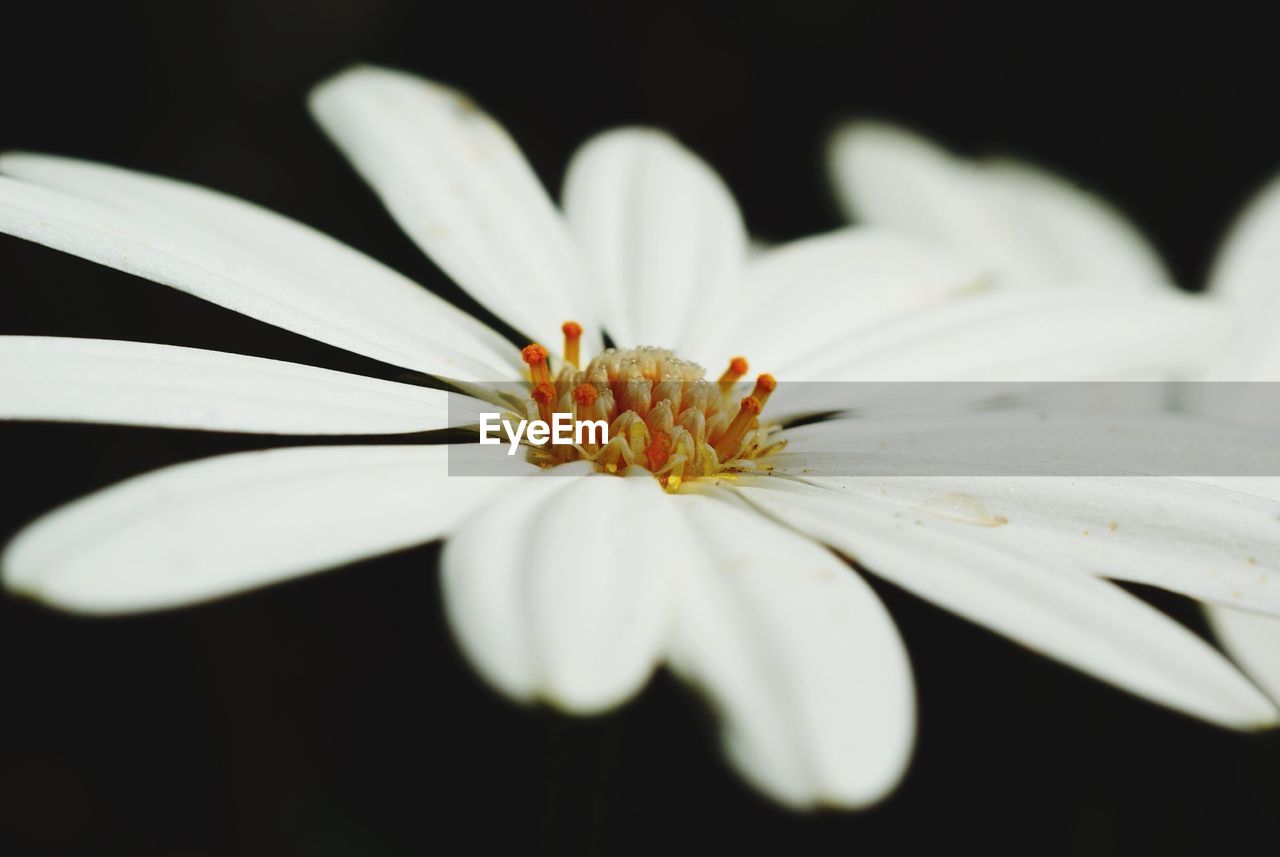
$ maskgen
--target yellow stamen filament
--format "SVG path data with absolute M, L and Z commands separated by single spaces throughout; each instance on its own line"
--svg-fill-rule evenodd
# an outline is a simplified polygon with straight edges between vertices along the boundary
M 720 377 L 718 383 L 722 394 L 727 395 L 737 381 L 747 373 L 748 369 L 748 363 L 746 359 L 740 355 L 731 359 L 728 367 Z
M 746 434 L 754 425 L 762 409 L 761 402 L 752 396 L 747 396 L 741 400 L 738 412 L 723 435 L 715 446 L 717 456 L 721 464 L 733 459 L 739 451 L 743 440 Z
M 564 335 L 564 360 L 575 369 L 579 368 L 580 352 L 580 341 L 583 331 L 581 325 L 573 321 L 566 321 L 561 328 Z

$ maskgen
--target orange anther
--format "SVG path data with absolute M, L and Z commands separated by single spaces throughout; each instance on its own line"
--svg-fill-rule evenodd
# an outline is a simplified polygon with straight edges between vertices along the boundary
M 585 407 L 589 407 L 594 404 L 597 399 L 599 394 L 596 388 L 592 385 L 588 383 L 582 383 L 575 388 L 572 394 L 575 401 L 578 405 Z
M 538 407 L 539 415 L 542 420 L 551 423 L 552 406 L 556 399 L 556 387 L 549 382 L 541 382 L 534 385 L 531 396 Z
M 535 342 L 523 348 L 521 353 L 522 359 L 530 368 L 531 377 L 535 386 L 542 383 L 550 382 L 550 374 L 548 362 L 548 352 L 546 348 Z
M 732 387 L 748 370 L 748 364 L 746 359 L 740 355 L 731 359 L 728 367 L 721 376 L 718 382 L 722 393 L 727 394 Z
M 751 395 L 754 398 L 763 406 L 771 394 L 777 387 L 777 380 L 771 375 L 766 373 L 759 376 Z
M 567 321 L 562 326 L 562 331 L 564 335 L 564 356 L 566 362 L 576 368 L 579 368 L 579 345 L 583 330 L 580 324 L 574 321 Z

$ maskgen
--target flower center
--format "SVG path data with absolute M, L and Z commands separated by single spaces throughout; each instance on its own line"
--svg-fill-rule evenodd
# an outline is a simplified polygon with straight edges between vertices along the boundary
M 534 343 L 523 349 L 522 358 L 529 368 L 531 411 L 548 424 L 557 413 L 569 415 L 573 423 L 603 421 L 609 428 L 604 442 L 530 448 L 530 460 L 546 468 L 573 461 L 591 460 L 599 471 L 614 473 L 636 466 L 649 470 L 668 490 L 675 491 L 686 480 L 764 468 L 759 459 L 783 445 L 774 438 L 779 426 L 760 422 L 761 411 L 777 383 L 771 374 L 759 375 L 750 394 L 739 398 L 734 391 L 748 367 L 745 358 L 735 357 L 717 381 L 705 380 L 705 369 L 662 348 L 606 349 L 580 369 L 579 342 L 583 328 L 574 321 L 563 325 L 565 363 L 553 377 L 546 348 Z

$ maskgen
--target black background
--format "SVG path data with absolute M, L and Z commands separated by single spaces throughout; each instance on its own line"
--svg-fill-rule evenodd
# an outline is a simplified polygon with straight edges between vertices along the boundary
M 1033 655 L 878 583 L 908 642 L 918 676 L 921 718 L 918 754 L 905 784 L 888 803 L 863 814 L 790 815 L 753 796 L 718 761 L 709 720 L 697 700 L 661 674 L 639 700 L 607 718 L 579 721 L 512 707 L 483 688 L 461 663 L 442 623 L 432 546 L 205 607 L 123 621 L 79 621 L 6 599 L 0 609 L 0 855 L 370 855 L 504 853 L 774 853 L 1275 854 L 1280 798 L 1280 740 L 1229 734 L 1143 703 Z M 2 9 L 0 145 L 84 156 L 184 178 L 256 200 L 328 231 L 451 296 L 451 287 L 398 231 L 304 113 L 308 85 L 358 59 L 399 66 L 464 87 L 511 129 L 548 185 L 557 188 L 569 153 L 586 135 L 621 122 L 668 127 L 727 176 L 756 235 L 783 240 L 840 224 L 823 181 L 821 139 L 838 118 L 870 114 L 905 120 L 965 151 L 1010 150 L 1063 170 L 1120 203 L 1149 231 L 1188 288 L 1200 284 L 1219 235 L 1251 191 L 1280 166 L 1272 21 L 1218 4 L 1155 16 L 1138 7 L 1029 4 L 1016 15 L 961 3 L 519 4 L 259 0 L 251 3 L 107 3 Z M 157 286 L 12 239 L 0 238 L 0 332 L 137 339 L 238 351 L 388 376 L 392 371 Z M 0 538 L 51 506 L 129 475 L 188 458 L 274 444 L 273 438 L 41 424 L 0 426 Z M 1165 597 L 1157 603 L 1202 629 L 1191 604 Z

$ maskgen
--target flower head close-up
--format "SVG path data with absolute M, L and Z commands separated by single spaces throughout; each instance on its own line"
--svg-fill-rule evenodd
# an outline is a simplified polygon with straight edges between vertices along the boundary
M 853 406 L 825 382 L 950 381 L 1072 382 L 1173 376 L 1202 359 L 1188 340 L 1220 321 L 1216 305 L 1162 288 L 1160 269 L 1101 206 L 1049 192 L 1036 196 L 1082 246 L 1063 248 L 1071 289 L 1024 289 L 1034 264 L 994 277 L 983 260 L 898 217 L 752 251 L 736 202 L 712 169 L 662 131 L 626 128 L 595 136 L 573 157 L 557 209 L 503 128 L 458 91 L 401 72 L 359 66 L 317 86 L 310 110 L 413 241 L 508 330 L 500 332 L 354 249 L 261 207 L 181 182 L 68 158 L 19 153 L 0 156 L 0 230 L 170 286 L 268 323 L 416 374 L 401 383 L 237 354 L 148 343 L 27 336 L 0 338 L 0 416 L 360 440 L 216 456 L 139 475 L 48 513 L 17 534 L 2 556 L 8 589 L 63 609 L 102 616 L 183 606 L 443 538 L 441 580 L 447 617 L 466 659 L 504 696 L 590 715 L 624 703 L 664 664 L 711 699 L 728 760 L 749 783 L 788 807 L 863 807 L 883 799 L 903 776 L 914 742 L 916 702 L 909 658 L 891 616 L 861 574 L 868 573 L 1131 693 L 1226 727 L 1249 730 L 1277 723 L 1276 706 L 1204 640 L 1107 579 L 1143 582 L 1201 599 L 1280 614 L 1279 501 L 1193 480 L 1154 476 L 920 476 L 888 459 L 886 476 L 853 476 L 844 438 L 956 436 L 966 430 L 1013 434 L 1045 419 L 1037 410 L 974 414 L 972 424 Z M 476 442 L 476 415 L 491 410 L 511 418 L 605 422 L 608 436 L 570 445 L 488 449 Z M 1102 420 L 1072 429 L 1083 446 L 1115 429 Z M 837 152 L 838 169 L 862 170 L 859 144 Z M 904 189 L 870 187 L 887 206 L 911 202 Z M 987 228 L 970 211 L 955 212 L 964 229 Z M 1159 424 L 1173 438 L 1187 427 L 1173 416 Z M 1039 179 L 1009 172 L 1010 192 Z M 480 461 L 485 475 L 459 472 Z

